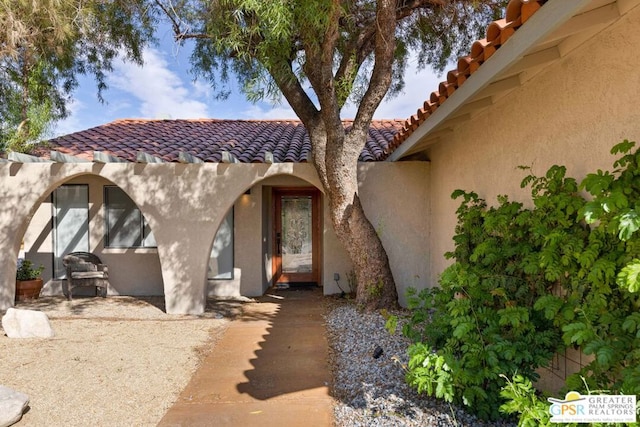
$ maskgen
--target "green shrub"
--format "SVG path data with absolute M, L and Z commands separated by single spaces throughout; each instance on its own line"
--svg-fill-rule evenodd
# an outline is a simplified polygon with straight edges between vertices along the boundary
M 565 177 L 565 168 L 553 166 L 544 177 L 527 176 L 522 186 L 531 186 L 534 208 L 528 209 L 504 196 L 498 198 L 498 206 L 489 208 L 475 193 L 456 191 L 452 197 L 464 199 L 457 212 L 458 222 L 454 238 L 455 250 L 446 256 L 457 260 L 441 274 L 440 287 L 408 294 L 412 316 L 403 332 L 417 343 L 408 351 L 415 354 L 423 340 L 449 368 L 452 382 L 452 399 L 465 405 L 473 412 L 486 419 L 499 418 L 500 392 L 505 383 L 500 374 L 513 375 L 517 373 L 531 380 L 537 379 L 536 368 L 548 364 L 561 343 L 560 332 L 544 312 L 534 309 L 535 303 L 563 284 L 567 279 L 563 257 L 568 257 L 566 245 L 575 239 L 579 246 L 580 236 L 573 239 L 567 236 L 587 234 L 586 227 L 576 221 L 583 200 L 577 195 L 578 187 L 575 180 Z M 408 381 L 414 385 L 420 384 L 427 371 L 439 371 L 439 365 L 429 364 L 418 371 L 409 366 Z M 422 391 L 433 396 L 429 388 L 422 387 Z M 413 366 L 420 366 L 420 360 L 415 360 Z
M 567 346 L 577 347 L 595 360 L 567 381 L 566 391 L 607 390 L 611 393 L 640 394 L 640 241 L 640 150 L 631 153 L 634 143 L 626 141 L 613 147 L 612 153 L 622 155 L 614 164 L 615 171 L 589 174 L 579 187 L 575 179 L 567 177 L 565 167 L 553 165 L 543 177 L 528 175 L 521 184 L 531 189 L 532 202 L 528 208 L 499 195 L 497 207 L 489 207 L 476 193 L 457 190 L 452 196 L 463 200 L 457 212 L 458 222 L 454 238 L 455 250 L 445 255 L 456 261 L 441 274 L 440 287 L 407 294 L 412 316 L 402 330 L 415 343 L 409 348 L 410 360 L 406 380 L 421 392 L 464 404 L 473 412 L 486 419 L 499 418 L 501 410 L 507 413 L 520 412 L 526 426 L 534 422 L 531 414 L 540 412 L 540 403 L 531 398 L 515 400 L 537 379 L 536 368 L 548 365 L 553 353 Z M 510 396 L 511 405 L 501 406 L 502 399 Z M 584 189 L 591 195 L 588 201 L 579 193 Z

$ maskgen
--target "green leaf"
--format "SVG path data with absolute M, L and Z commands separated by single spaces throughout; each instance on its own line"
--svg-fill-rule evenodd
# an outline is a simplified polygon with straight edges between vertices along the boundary
M 629 202 L 628 198 L 622 190 L 618 190 L 616 191 L 612 191 L 609 197 L 609 208 L 605 208 L 605 211 L 610 212 L 608 211 L 613 211 L 616 209 L 621 209 L 629 207 Z
M 616 278 L 616 283 L 622 288 L 627 290 L 632 293 L 640 291 L 640 259 L 636 258 L 630 263 L 625 266 L 618 274 Z
M 466 192 L 460 189 L 457 189 L 453 191 L 451 195 L 451 198 L 455 200 L 456 199 L 466 194 Z
M 463 322 L 457 325 L 457 326 L 453 331 L 453 336 L 456 338 L 461 339 L 467 335 L 468 333 L 474 329 L 474 325 L 473 323 L 469 321 L 470 322 Z
M 622 325 L 622 329 L 627 332 L 632 333 L 637 332 L 636 337 L 640 338 L 640 312 L 635 312 L 626 317 Z
M 598 170 L 596 174 L 588 174 L 583 180 L 580 185 L 580 187 L 585 189 L 591 194 L 595 196 L 599 195 L 603 193 L 610 188 L 612 182 L 614 181 L 615 177 L 607 171 L 608 172 L 603 172 L 602 170 Z
M 615 350 L 611 347 L 604 345 L 597 350 L 596 355 L 596 359 L 600 365 L 609 366 L 614 358 Z
M 589 224 L 593 223 L 601 218 L 604 214 L 601 204 L 594 201 L 590 202 L 586 203 L 582 210 L 581 209 L 581 214 L 586 222 Z
M 620 240 L 625 241 L 629 240 L 632 236 L 640 227 L 640 217 L 636 211 L 631 209 L 618 216 L 620 217 L 618 218 L 619 224 L 619 236 Z
M 575 322 L 566 325 L 562 328 L 564 333 L 568 337 L 570 342 L 580 345 L 584 343 L 593 339 L 593 331 L 589 329 L 588 325 L 582 322 Z
M 559 312 L 563 305 L 563 300 L 557 296 L 549 294 L 541 297 L 536 301 L 534 305 L 534 309 L 538 311 L 544 311 L 544 315 L 547 320 L 553 320 Z
M 625 140 L 613 146 L 611 150 L 610 151 L 611 154 L 621 154 L 629 153 L 634 146 L 635 146 L 635 142 L 625 139 Z

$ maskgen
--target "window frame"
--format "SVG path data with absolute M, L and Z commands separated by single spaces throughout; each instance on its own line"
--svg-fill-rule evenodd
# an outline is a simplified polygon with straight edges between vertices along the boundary
M 157 249 L 157 241 L 155 245 L 145 245 L 145 241 L 153 232 L 142 212 L 133 199 L 120 187 L 116 185 L 105 185 L 103 188 L 104 235 L 104 247 L 110 249 Z M 115 189 L 119 191 L 131 201 L 139 217 L 139 237 L 140 245 L 117 245 L 111 244 L 110 234 L 111 228 L 109 201 L 109 191 Z M 149 229 L 150 233 L 145 235 L 145 229 Z
M 59 203 L 59 195 L 58 190 L 71 187 L 82 188 L 86 191 L 86 222 L 87 232 L 86 247 L 88 252 L 91 247 L 91 220 L 90 216 L 91 196 L 90 186 L 86 183 L 67 183 L 62 184 L 52 191 L 47 200 L 51 204 L 52 252 L 52 273 L 51 275 L 53 280 L 62 280 L 66 279 L 66 271 L 62 266 L 62 257 L 57 258 L 58 253 L 59 233 L 59 225 L 60 221 L 58 217 L 57 211 Z M 77 246 L 71 252 L 78 250 Z M 65 252 L 62 256 L 66 255 Z

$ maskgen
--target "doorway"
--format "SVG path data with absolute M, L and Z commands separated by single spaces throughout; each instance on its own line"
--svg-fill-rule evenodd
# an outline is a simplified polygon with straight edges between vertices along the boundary
M 314 188 L 277 188 L 273 189 L 274 211 L 273 261 L 274 283 L 305 284 L 318 284 L 320 277 L 319 269 L 321 248 L 320 243 L 320 192 Z

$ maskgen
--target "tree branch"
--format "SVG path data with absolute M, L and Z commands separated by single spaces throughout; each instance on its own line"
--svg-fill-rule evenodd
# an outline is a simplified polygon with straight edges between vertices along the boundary
M 207 39 L 211 38 L 208 34 L 204 33 L 192 33 L 184 31 L 182 29 L 181 23 L 171 3 L 171 11 L 159 0 L 154 0 L 155 4 L 160 8 L 165 15 L 171 22 L 172 27 L 174 35 L 176 41 L 182 41 L 188 39 Z
M 304 124 L 308 127 L 317 122 L 319 112 L 305 91 L 295 74 L 290 64 L 280 63 L 277 69 L 270 69 L 269 71 L 278 87 L 296 114 Z
M 391 83 L 392 67 L 395 50 L 396 9 L 394 0 L 380 0 L 377 5 L 377 22 L 375 37 L 375 62 L 369 85 L 361 102 L 357 112 L 351 132 L 358 134 L 363 134 L 367 131 L 374 113 L 387 91 Z

